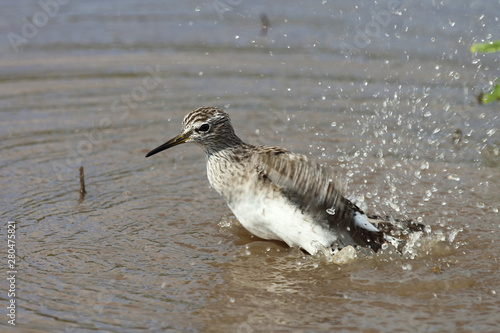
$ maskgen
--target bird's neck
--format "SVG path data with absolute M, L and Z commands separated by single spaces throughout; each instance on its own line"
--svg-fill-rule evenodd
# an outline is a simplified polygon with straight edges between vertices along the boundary
M 232 189 L 237 182 L 241 181 L 241 177 L 246 173 L 245 166 L 247 165 L 246 160 L 251 156 L 252 146 L 245 143 L 238 138 L 239 142 L 234 141 L 233 145 L 220 146 L 216 149 L 210 150 L 205 150 L 207 161 L 207 176 L 211 186 L 230 203 L 233 199 L 230 189 Z
M 202 147 L 204 150 L 208 160 L 212 155 L 217 157 L 223 155 L 228 154 L 233 151 L 236 151 L 242 147 L 249 146 L 249 145 L 245 143 L 237 136 L 235 134 L 226 137 L 222 140 L 218 141 L 213 144 L 211 143 L 206 144 Z

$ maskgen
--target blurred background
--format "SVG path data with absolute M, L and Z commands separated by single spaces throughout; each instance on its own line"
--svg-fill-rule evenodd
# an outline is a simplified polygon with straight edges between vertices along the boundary
M 3 253 L 7 259 L 7 223 L 14 220 L 17 228 L 17 327 L 26 332 L 140 332 L 213 332 L 328 331 L 495 332 L 500 324 L 498 252 L 500 156 L 499 103 L 481 105 L 477 99 L 500 76 L 499 55 L 470 53 L 471 44 L 499 39 L 500 2 L 496 1 L 310 1 L 306 2 L 231 0 L 188 1 L 2 0 L 0 18 L 0 194 Z M 415 219 L 429 226 L 431 232 L 417 239 L 408 253 L 361 254 L 347 265 L 338 265 L 277 243 L 258 240 L 244 230 L 206 180 L 204 155 L 197 146 L 184 145 L 145 160 L 144 154 L 178 134 L 183 116 L 194 108 L 207 105 L 223 107 L 230 113 L 237 134 L 248 143 L 284 146 L 336 169 L 344 181 L 346 194 L 366 212 Z M 8 284 L 1 278 L 1 327 L 7 327 Z M 80 196 L 79 167 L 84 167 L 87 195 Z

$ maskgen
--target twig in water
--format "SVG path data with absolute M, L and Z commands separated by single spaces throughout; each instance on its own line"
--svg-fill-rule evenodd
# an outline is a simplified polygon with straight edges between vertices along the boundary
M 84 169 L 82 165 L 79 169 L 80 188 L 80 194 L 79 203 L 83 202 L 86 193 L 84 175 Z
M 261 29 L 260 36 L 263 37 L 267 37 L 269 28 L 270 28 L 270 21 L 268 17 L 265 13 L 261 13 L 260 15 L 261 25 Z

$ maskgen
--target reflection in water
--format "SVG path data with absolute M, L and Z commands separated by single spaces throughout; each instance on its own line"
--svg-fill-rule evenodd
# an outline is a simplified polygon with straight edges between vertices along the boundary
M 219 16 L 212 3 L 149 1 L 136 3 L 111 0 L 99 2 L 68 2 L 15 53 L 7 38 L 0 45 L 0 147 L 0 195 L 2 226 L 14 219 L 18 229 L 19 325 L 23 330 L 80 332 L 97 331 L 219 332 L 296 331 L 496 331 L 500 324 L 498 298 L 500 274 L 496 261 L 500 250 L 497 242 L 499 189 L 499 121 L 497 105 L 479 106 L 474 96 L 498 76 L 498 56 L 469 54 L 470 42 L 495 37 L 499 5 L 490 2 L 437 4 L 408 4 L 390 14 L 390 25 L 378 24 L 372 13 L 384 13 L 386 4 L 320 2 L 304 4 L 242 2 Z M 227 108 L 237 132 L 249 143 L 279 145 L 307 155 L 338 170 L 353 201 L 367 212 L 414 219 L 431 227 L 430 233 L 413 241 L 410 252 L 402 256 L 387 249 L 379 254 L 356 252 L 356 258 L 340 266 L 320 256 L 306 256 L 302 251 L 252 237 L 234 220 L 222 199 L 208 186 L 202 152 L 196 147 L 185 147 L 152 161 L 143 158 L 159 139 L 176 134 L 184 113 L 201 105 L 215 105 Z M 24 19 L 44 10 L 35 2 L 3 1 L 0 34 L 13 32 L 21 36 Z M 355 37 L 367 27 L 373 29 L 369 44 L 355 45 Z M 80 204 L 79 169 L 83 165 L 87 195 Z M 266 17 L 267 36 L 258 36 L 264 23 Z M 5 304 L 6 294 L 1 292 L 0 301 Z

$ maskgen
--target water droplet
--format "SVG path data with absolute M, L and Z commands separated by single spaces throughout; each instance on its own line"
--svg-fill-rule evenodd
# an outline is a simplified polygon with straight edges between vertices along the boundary
M 408 270 L 408 271 L 412 270 L 412 265 L 408 263 L 409 264 L 403 264 L 402 267 L 403 270 Z
M 382 250 L 386 250 L 388 248 L 388 244 L 387 243 L 383 243 L 385 244 L 382 244 L 381 248 Z
M 401 211 L 400 210 L 400 207 L 393 202 L 392 201 L 388 201 L 388 203 L 391 208 L 397 212 Z
M 482 202 L 477 202 L 476 204 L 476 208 L 477 207 L 482 209 L 483 208 L 485 208 L 485 204 Z

